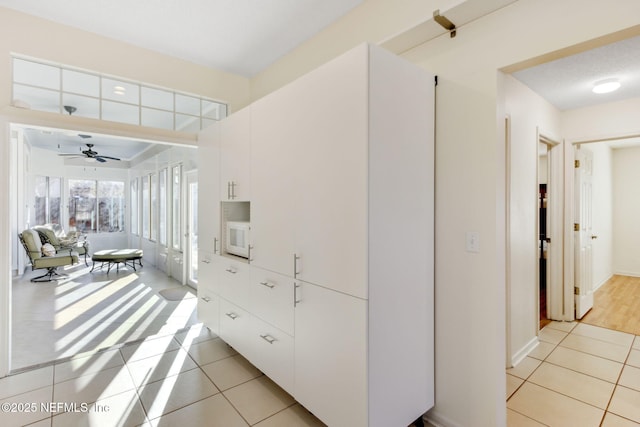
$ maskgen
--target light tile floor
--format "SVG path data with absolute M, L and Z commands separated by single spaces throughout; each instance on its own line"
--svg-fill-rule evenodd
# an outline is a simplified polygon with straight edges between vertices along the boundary
M 13 282 L 14 324 L 21 324 L 13 331 L 15 346 L 12 361 L 17 373 L 0 379 L 0 426 L 106 426 L 220 426 L 299 427 L 324 425 L 290 396 L 214 334 L 197 322 L 195 298 L 176 302 L 169 302 L 158 297 L 158 291 L 177 285 L 156 269 L 146 267 L 136 272 L 124 270 L 119 273 L 87 275 L 86 266 L 80 265 L 66 271 L 71 276 L 66 280 L 36 285 L 28 282 L 30 275 Z M 74 345 L 61 346 L 60 342 Z
M 553 322 L 540 331 L 540 344 L 517 366 L 507 371 L 507 418 L 509 427 L 532 426 L 592 426 L 615 427 L 640 426 L 640 336 L 574 322 Z
M 159 295 L 162 290 L 181 286 L 178 282 L 149 265 L 136 270 L 121 267 L 119 272 L 112 270 L 108 275 L 105 269 L 89 273 L 90 268 L 81 263 L 63 269 L 69 277 L 53 282 L 31 283 L 30 278 L 42 273 L 28 271 L 25 275 L 12 280 L 12 369 L 15 370 L 88 352 L 92 352 L 115 345 L 137 340 L 153 335 L 170 334 L 197 323 L 196 305 L 198 300 L 192 294 L 180 301 L 170 301 Z
M 202 325 L 198 324 L 173 335 L 151 337 L 139 342 L 121 345 L 86 356 L 76 357 L 0 379 L 0 425 L 5 426 L 116 426 L 208 426 L 233 427 L 238 426 L 283 427 L 324 426 L 321 422 L 297 403 L 294 399 Z

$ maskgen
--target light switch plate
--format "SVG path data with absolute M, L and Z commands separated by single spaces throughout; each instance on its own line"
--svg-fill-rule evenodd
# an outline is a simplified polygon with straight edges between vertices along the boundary
M 480 252 L 480 237 L 478 232 L 472 231 L 470 231 L 466 233 L 466 250 L 467 252 L 478 253 Z

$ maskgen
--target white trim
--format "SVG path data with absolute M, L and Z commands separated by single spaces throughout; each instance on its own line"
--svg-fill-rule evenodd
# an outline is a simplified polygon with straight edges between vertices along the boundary
M 11 368 L 11 324 L 12 317 L 11 304 L 11 293 L 12 279 L 11 275 L 12 263 L 11 259 L 12 243 L 16 240 L 11 238 L 10 209 L 1 209 L 0 214 L 0 241 L 5 243 L 0 248 L 0 259 L 4 261 L 0 263 L 0 277 L 6 278 L 0 281 L 0 323 L 0 366 L 0 378 L 8 375 Z M 1 169 L 5 172 L 0 179 L 0 203 L 5 206 L 10 206 L 10 200 L 11 172 L 16 166 L 11 164 L 10 148 L 11 144 L 10 126 L 5 117 L 0 117 L 0 127 L 3 131 L 4 137 L 0 139 L 3 143 L 0 149 Z
M 428 412 L 428 413 L 423 416 L 423 420 L 425 420 L 431 424 L 435 427 L 464 427 L 463 425 L 457 424 L 451 420 L 443 416 L 438 414 L 438 413 L 435 409 Z
M 520 362 L 526 358 L 528 354 L 532 351 L 538 346 L 540 342 L 537 335 L 518 351 L 514 354 L 511 360 L 511 363 L 513 367 L 517 366 Z

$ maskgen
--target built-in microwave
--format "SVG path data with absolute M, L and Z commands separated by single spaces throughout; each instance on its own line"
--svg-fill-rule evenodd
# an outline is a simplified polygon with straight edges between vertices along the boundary
M 226 242 L 225 249 L 227 253 L 246 258 L 249 258 L 249 233 L 250 227 L 249 222 L 239 221 L 226 221 Z

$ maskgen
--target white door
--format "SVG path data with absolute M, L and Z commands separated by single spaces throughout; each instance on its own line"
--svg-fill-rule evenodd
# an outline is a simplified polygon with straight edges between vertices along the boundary
M 593 163 L 593 153 L 584 148 L 579 147 L 576 151 L 575 186 L 575 218 L 574 225 L 575 241 L 574 245 L 575 251 L 575 287 L 576 291 L 575 302 L 576 318 L 581 319 L 593 306 L 593 281 L 592 277 L 593 261 L 592 241 L 597 237 L 593 235 L 592 212 L 592 185 Z
M 191 172 L 187 174 L 187 202 L 186 217 L 187 221 L 186 226 L 186 244 L 187 282 L 192 288 L 197 288 L 198 276 L 198 178 L 196 172 Z

